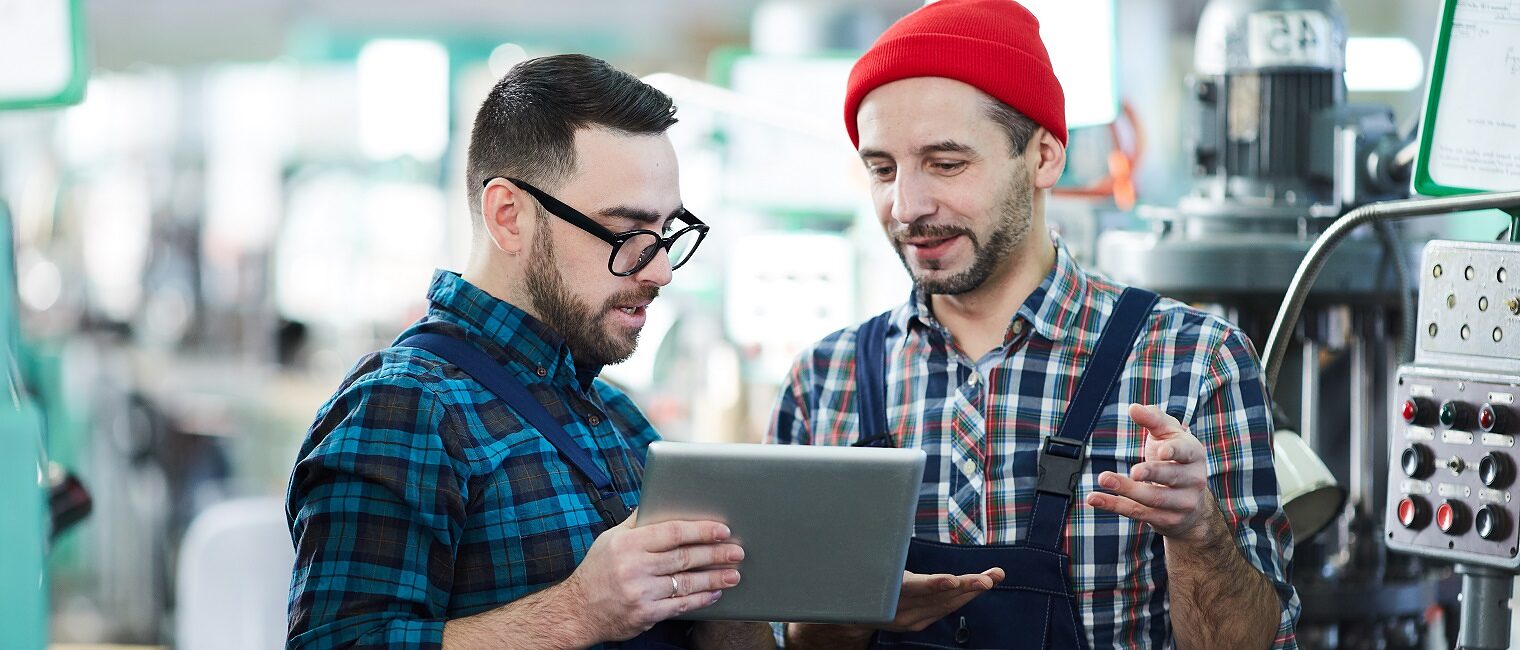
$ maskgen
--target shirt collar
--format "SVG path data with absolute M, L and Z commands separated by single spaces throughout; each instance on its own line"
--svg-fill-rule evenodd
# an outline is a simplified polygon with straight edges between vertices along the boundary
M 529 371 L 557 382 L 575 380 L 586 391 L 603 368 L 598 366 L 577 369 L 568 346 L 559 334 L 523 310 L 490 294 L 467 281 L 455 272 L 440 269 L 435 272 L 427 295 L 431 305 L 429 316 L 461 326 L 469 332 L 500 347 L 509 360 L 522 364 Z
M 1052 231 L 1050 235 L 1056 251 L 1056 262 L 1037 288 L 1027 297 L 1015 314 L 1009 325 L 1022 320 L 1032 326 L 1034 332 L 1051 341 L 1060 340 L 1076 322 L 1087 299 L 1089 281 L 1085 273 L 1077 264 L 1059 235 Z M 927 294 L 915 287 L 907 314 L 910 323 L 915 319 L 926 326 L 942 329 L 942 325 L 933 317 Z

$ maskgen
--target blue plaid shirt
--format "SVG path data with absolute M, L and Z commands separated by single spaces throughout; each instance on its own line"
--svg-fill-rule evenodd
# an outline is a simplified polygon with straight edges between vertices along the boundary
M 362 358 L 319 412 L 300 450 L 290 482 L 287 510 L 297 557 L 290 593 L 288 648 L 440 648 L 444 622 L 493 609 L 561 581 L 577 567 L 597 535 L 606 529 L 576 473 L 542 435 L 475 380 L 427 351 L 393 346 Z M 577 369 L 561 338 L 522 310 L 493 297 L 453 273 L 439 271 L 432 281 L 429 312 L 396 340 L 427 331 L 466 337 L 509 368 L 614 481 L 626 504 L 637 504 L 643 455 L 657 433 L 626 395 L 595 377 L 600 368 Z
M 1171 645 L 1163 539 L 1147 526 L 1084 504 L 1102 470 L 1124 473 L 1143 460 L 1144 434 L 1122 411 L 1129 403 L 1159 404 L 1189 426 L 1207 449 L 1209 484 L 1246 560 L 1266 575 L 1278 591 L 1283 607 L 1275 648 L 1296 647 L 1294 629 L 1300 602 L 1288 578 L 1292 547 L 1287 519 L 1279 506 L 1271 443 L 1272 429 L 1258 361 L 1247 338 L 1227 321 L 1165 298 L 1156 306 L 1129 359 L 1113 401 L 1105 409 L 1089 442 L 1089 466 L 1073 498 L 1063 547 L 1072 558 L 1070 584 L 1092 648 L 1159 648 Z M 922 293 L 893 311 L 886 343 L 888 429 L 896 446 L 922 449 L 929 455 L 916 518 L 916 537 L 957 544 L 1014 544 L 1026 538 L 1037 480 L 1037 459 L 1042 439 L 1056 433 L 1082 372 L 1124 287 L 1081 270 L 1057 238 L 1057 263 L 1019 309 L 999 346 L 980 359 L 970 359 L 955 346 L 948 330 L 935 319 Z M 855 400 L 855 325 L 830 335 L 802 354 L 781 393 L 767 441 L 784 444 L 849 445 L 859 438 Z

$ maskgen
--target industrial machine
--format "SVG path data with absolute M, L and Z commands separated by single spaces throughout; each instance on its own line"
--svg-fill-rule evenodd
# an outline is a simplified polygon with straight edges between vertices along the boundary
M 1514 500 L 1517 458 L 1515 438 L 1520 432 L 1516 399 L 1520 394 L 1520 273 L 1520 244 L 1437 241 L 1427 246 L 1421 268 L 1420 334 L 1415 363 L 1398 369 L 1389 430 L 1390 469 L 1386 532 L 1389 548 L 1454 562 L 1464 580 L 1463 647 L 1510 648 L 1508 602 L 1515 573 L 1520 573 L 1520 547 L 1515 528 L 1520 519 L 1520 503 Z
M 1500 249 L 1480 263 L 1465 261 L 1478 245 L 1433 246 L 1441 276 L 1422 265 L 1421 308 L 1415 309 L 1411 235 L 1375 216 L 1411 216 L 1495 205 L 1420 203 L 1406 212 L 1385 207 L 1408 197 L 1418 144 L 1413 134 L 1400 134 L 1390 108 L 1346 103 L 1344 78 L 1345 18 L 1333 0 L 1212 0 L 1199 21 L 1194 76 L 1189 81 L 1193 191 L 1174 208 L 1141 210 L 1152 227 L 1150 232 L 1104 232 L 1097 242 L 1097 267 L 1117 279 L 1215 309 L 1241 326 L 1252 340 L 1269 342 L 1268 386 L 1278 407 L 1278 475 L 1286 488 L 1303 454 L 1285 454 L 1299 438 L 1331 467 L 1346 495 L 1326 481 L 1303 493 L 1282 495 L 1295 534 L 1294 581 L 1304 605 L 1297 636 L 1304 647 L 1421 647 L 1431 634 L 1423 615 L 1433 606 L 1456 607 L 1458 583 L 1444 559 L 1470 560 L 1473 567 L 1515 562 L 1515 516 L 1501 488 L 1485 485 L 1482 474 L 1499 484 L 1514 471 L 1508 446 L 1487 445 L 1478 421 L 1508 417 L 1505 395 L 1517 394 L 1483 357 L 1476 357 L 1459 343 L 1501 345 L 1494 330 L 1508 311 L 1496 291 Z M 1302 286 L 1291 318 L 1283 320 L 1283 294 L 1312 257 L 1314 282 Z M 1438 424 L 1444 403 L 1472 444 L 1459 452 L 1459 436 Z M 1398 414 L 1410 398 L 1416 420 L 1385 428 L 1385 412 Z M 1383 450 L 1408 446 L 1418 477 L 1403 477 L 1404 457 Z M 1448 554 L 1389 552 L 1437 545 Z M 1335 256 L 1315 243 L 1335 231 Z M 1399 523 L 1403 517 L 1436 523 L 1410 529 Z M 1507 345 L 1520 346 L 1520 327 L 1515 327 Z M 1464 321 L 1457 307 L 1485 316 Z M 1414 334 L 1420 334 L 1420 358 L 1414 359 Z M 1384 484 L 1389 471 L 1404 478 Z M 1485 295 L 1488 311 L 1476 311 Z

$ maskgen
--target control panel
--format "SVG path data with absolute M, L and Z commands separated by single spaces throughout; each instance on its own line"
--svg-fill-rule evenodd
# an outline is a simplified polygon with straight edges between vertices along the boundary
M 1407 366 L 1399 369 L 1390 436 L 1390 501 L 1386 525 L 1389 547 L 1460 561 L 1520 568 L 1520 539 L 1516 527 L 1520 519 L 1520 486 L 1516 485 L 1517 456 L 1516 436 L 1520 434 L 1520 387 L 1502 377 Z
M 1520 570 L 1520 485 L 1516 485 L 1520 454 L 1515 442 L 1520 433 L 1520 320 L 1520 246 L 1487 243 L 1440 241 L 1429 244 L 1422 259 L 1417 361 L 1398 370 L 1389 429 L 1389 485 L 1385 527 L 1389 548 L 1425 556 Z

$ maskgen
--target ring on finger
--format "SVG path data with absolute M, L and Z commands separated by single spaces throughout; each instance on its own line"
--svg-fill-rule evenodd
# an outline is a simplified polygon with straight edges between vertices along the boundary
M 677 578 L 673 575 L 670 576 L 672 588 L 669 598 L 676 598 L 679 594 L 679 584 Z

